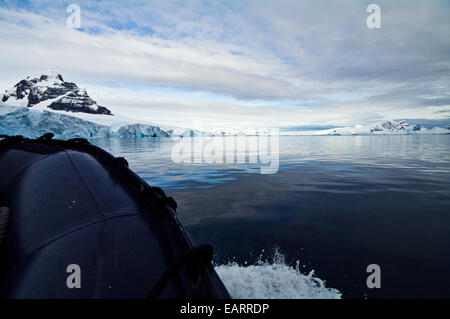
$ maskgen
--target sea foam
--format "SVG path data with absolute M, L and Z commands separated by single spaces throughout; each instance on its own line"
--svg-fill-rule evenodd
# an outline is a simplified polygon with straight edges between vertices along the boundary
M 242 266 L 235 262 L 230 262 L 227 264 L 214 266 L 216 271 L 224 283 L 232 298 L 241 299 L 314 299 L 339 299 L 342 295 L 337 289 L 331 288 L 327 288 L 323 280 L 314 276 L 314 269 L 307 274 L 300 273 L 298 260 L 295 268 L 287 264 L 284 256 L 277 248 L 275 250 L 272 262 L 267 260 L 263 261 L 261 256 L 254 265 Z

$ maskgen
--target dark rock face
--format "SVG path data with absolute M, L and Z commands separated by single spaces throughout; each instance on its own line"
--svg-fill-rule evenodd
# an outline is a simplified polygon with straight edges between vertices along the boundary
M 379 127 L 374 127 L 376 128 L 371 129 L 371 132 L 383 131 L 383 128 Z
M 73 112 L 80 112 L 98 114 L 106 114 L 110 115 L 111 113 L 107 108 L 100 106 L 96 105 L 95 101 L 88 96 L 86 90 L 82 93 L 75 93 L 71 91 L 56 101 L 50 104 L 48 107 L 54 110 L 61 110 Z
M 377 132 L 410 132 L 412 128 L 412 130 L 417 131 L 423 128 L 422 127 L 422 126 L 418 124 L 414 128 L 404 120 L 402 120 L 399 122 L 388 121 L 378 125 L 371 129 L 370 133 Z
M 111 115 L 111 113 L 107 108 L 97 105 L 96 101 L 90 98 L 86 91 L 80 88 L 74 83 L 64 81 L 62 76 L 55 70 L 50 70 L 48 73 L 37 76 L 31 76 L 17 83 L 12 90 L 6 91 L 2 98 L 2 102 L 6 102 L 9 100 L 16 100 L 28 99 L 27 107 L 32 107 L 44 101 L 52 99 L 57 99 L 47 107 L 56 110 L 61 110 L 73 112 L 82 112 L 86 113 Z
M 34 83 L 30 81 L 24 80 L 21 81 L 15 85 L 16 91 L 16 98 L 18 99 L 22 99 L 28 95 L 30 92 L 31 94 L 32 87 Z

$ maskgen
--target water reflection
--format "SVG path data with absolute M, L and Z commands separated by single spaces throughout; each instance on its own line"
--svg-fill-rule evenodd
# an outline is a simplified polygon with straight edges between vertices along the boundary
M 280 167 L 276 175 L 261 175 L 258 164 L 231 164 L 175 163 L 170 159 L 174 141 L 167 138 L 159 138 L 95 140 L 94 143 L 128 160 L 130 167 L 152 185 L 160 186 L 178 201 L 178 215 L 198 243 L 211 243 L 215 248 L 215 262 L 224 263 L 231 261 L 255 263 L 262 251 L 268 252 L 278 245 L 287 257 L 287 263 L 301 260 L 306 272 L 314 269 L 319 277 L 327 280 L 328 286 L 337 288 L 346 297 L 449 297 L 450 277 L 450 213 L 450 135 L 440 136 L 345 136 L 315 137 L 280 137 Z M 378 263 L 382 270 L 382 289 L 369 291 L 365 285 L 367 264 Z
M 449 148 L 450 136 L 306 136 L 296 137 L 280 136 L 280 171 L 299 168 L 306 170 L 321 165 L 327 174 L 317 181 L 326 183 L 331 190 L 333 184 L 329 179 L 330 175 L 339 178 L 359 178 L 360 170 L 352 169 L 352 165 L 356 164 L 381 168 L 396 168 L 414 170 L 418 172 L 434 174 L 439 173 L 447 174 L 449 170 Z M 237 179 L 236 174 L 260 173 L 261 163 L 229 163 L 211 164 L 203 162 L 195 163 L 175 163 L 170 156 L 176 141 L 168 138 L 137 138 L 135 139 L 96 139 L 94 143 L 108 150 L 117 156 L 123 156 L 128 160 L 130 167 L 150 184 L 172 189 L 197 188 L 201 189 L 213 187 L 218 184 L 227 182 Z M 236 156 L 247 158 L 251 157 L 252 148 L 238 151 Z M 200 137 L 187 137 L 188 143 L 196 144 L 197 140 L 207 139 Z M 225 145 L 227 137 L 215 137 L 224 140 Z M 193 152 L 193 160 L 197 155 Z

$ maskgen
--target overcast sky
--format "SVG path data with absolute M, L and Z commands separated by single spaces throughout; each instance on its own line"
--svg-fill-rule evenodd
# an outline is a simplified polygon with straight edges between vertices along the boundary
M 90 96 L 100 104 L 127 116 L 164 124 L 191 127 L 194 121 L 201 119 L 207 127 L 277 127 L 289 129 L 348 126 L 404 118 L 414 122 L 450 124 L 450 1 L 307 1 L 295 0 L 181 1 L 76 1 L 81 9 L 81 29 L 71 29 L 66 26 L 67 6 L 73 1 L 0 1 L 0 89 L 7 89 L 26 76 L 49 66 L 57 66 L 65 79 L 87 89 Z M 372 2 L 381 7 L 381 29 L 368 29 L 366 8 Z

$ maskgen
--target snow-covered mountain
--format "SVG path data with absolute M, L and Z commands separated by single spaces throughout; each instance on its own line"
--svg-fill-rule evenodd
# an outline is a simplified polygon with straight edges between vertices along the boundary
M 190 129 L 157 124 L 131 118 L 118 114 L 114 114 L 108 109 L 99 105 L 88 95 L 86 90 L 78 87 L 75 83 L 65 82 L 57 68 L 51 67 L 37 74 L 31 75 L 20 81 L 11 89 L 6 90 L 0 102 L 0 134 L 9 135 L 22 135 L 28 137 L 37 137 L 48 132 L 54 133 L 56 138 L 72 138 L 77 137 L 92 138 L 117 137 L 192 136 L 199 135 L 198 131 Z
M 346 127 L 315 131 L 307 131 L 285 132 L 280 133 L 280 135 L 386 135 L 390 134 L 394 135 L 409 134 L 450 134 L 450 125 L 447 129 L 445 128 L 436 127 L 432 129 L 427 129 L 420 124 L 410 125 L 404 120 L 398 122 L 394 121 L 388 121 L 381 123 L 369 125 L 357 125 L 353 127 Z M 273 134 L 271 130 L 266 128 L 206 128 L 202 131 L 196 131 L 195 136 L 225 136 L 234 135 L 257 136 L 261 136 Z
M 371 133 L 378 132 L 396 132 L 394 133 L 403 132 L 416 132 L 420 131 L 424 129 L 422 125 L 418 124 L 414 125 L 414 126 L 409 124 L 404 120 L 401 121 L 397 123 L 393 121 L 388 121 L 377 125 L 371 129 Z
M 357 125 L 353 127 L 348 127 L 332 129 L 316 132 L 315 135 L 388 135 L 411 134 L 449 134 L 450 132 L 449 130 L 445 128 L 435 127 L 431 129 L 424 128 L 423 126 L 419 124 L 411 125 L 404 120 L 398 122 L 392 121 L 388 121 L 381 123 L 373 125 Z
M 49 132 L 54 133 L 56 138 L 74 138 L 78 137 L 89 138 L 134 137 L 165 137 L 170 136 L 167 132 L 156 125 L 141 122 L 119 115 L 113 115 L 109 109 L 99 105 L 88 95 L 86 90 L 78 87 L 75 83 L 65 82 L 62 76 L 56 68 L 49 68 L 38 74 L 31 75 L 20 81 L 11 89 L 5 91 L 0 103 L 0 135 L 20 135 L 33 138 Z M 175 134 L 175 131 L 185 132 L 176 128 L 171 128 L 170 134 Z
M 11 89 L 5 91 L 0 103 L 0 134 L 11 135 L 22 135 L 28 137 L 38 137 L 48 132 L 54 133 L 56 138 L 67 138 L 82 137 L 87 138 L 128 137 L 199 136 L 259 135 L 268 135 L 271 131 L 267 129 L 217 128 L 194 129 L 166 126 L 134 119 L 118 114 L 113 115 L 109 109 L 98 105 L 95 101 L 91 99 L 85 90 L 80 88 L 74 83 L 64 81 L 62 76 L 56 68 L 50 68 L 38 74 L 29 76 L 19 82 Z M 311 132 L 291 132 L 287 135 L 374 135 L 397 134 L 450 134 L 450 127 L 427 129 L 419 124 L 411 125 L 404 121 L 389 121 L 373 125 L 347 127 Z
M 106 107 L 100 106 L 88 95 L 86 90 L 78 87 L 75 83 L 69 82 L 65 82 L 62 76 L 59 72 L 57 68 L 49 68 L 40 73 L 35 75 L 31 75 L 20 81 L 12 88 L 5 91 L 1 101 L 15 106 L 32 107 L 43 109 L 49 108 L 53 110 L 62 110 L 72 112 L 81 112 L 86 113 L 111 115 L 111 112 Z

